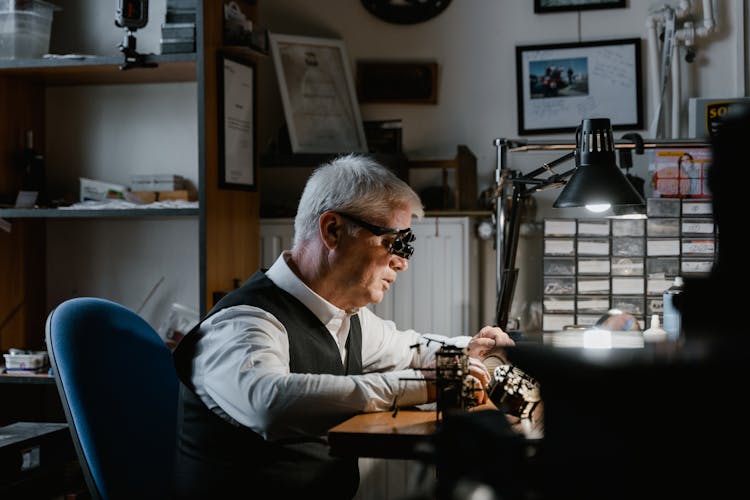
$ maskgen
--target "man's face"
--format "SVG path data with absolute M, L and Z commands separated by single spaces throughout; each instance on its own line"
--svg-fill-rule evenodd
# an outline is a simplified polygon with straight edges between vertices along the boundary
M 385 293 L 396 280 L 397 272 L 408 269 L 408 260 L 389 252 L 387 244 L 393 240 L 395 235 L 389 234 L 378 236 L 362 227 L 356 236 L 345 235 L 335 253 L 334 269 L 340 285 L 339 306 L 345 309 L 360 308 L 372 303 L 380 303 Z M 410 227 L 412 213 L 407 207 L 391 211 L 391 217 L 386 220 L 362 219 L 365 223 L 402 230 Z M 344 223 L 357 225 L 352 222 L 342 218 Z

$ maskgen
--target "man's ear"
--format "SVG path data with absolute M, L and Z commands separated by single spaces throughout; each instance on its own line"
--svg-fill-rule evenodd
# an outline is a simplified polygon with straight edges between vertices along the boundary
M 334 249 L 339 244 L 343 229 L 343 222 L 340 216 L 331 211 L 323 213 L 319 219 L 319 231 L 324 244 L 330 249 Z

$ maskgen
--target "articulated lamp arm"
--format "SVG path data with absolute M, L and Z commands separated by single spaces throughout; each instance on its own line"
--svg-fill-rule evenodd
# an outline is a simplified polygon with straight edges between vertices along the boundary
M 497 148 L 496 191 L 495 211 L 496 225 L 497 285 L 496 324 L 506 330 L 508 323 L 508 317 L 512 303 L 518 272 L 515 266 L 521 220 L 524 205 L 523 200 L 537 191 L 549 188 L 555 188 L 563 186 L 566 180 L 575 172 L 575 167 L 559 174 L 554 171 L 554 167 L 575 158 L 576 152 L 572 151 L 522 176 L 507 167 L 507 150 L 516 143 L 503 139 L 498 139 L 494 142 Z M 539 178 L 542 174 L 551 174 L 547 177 Z

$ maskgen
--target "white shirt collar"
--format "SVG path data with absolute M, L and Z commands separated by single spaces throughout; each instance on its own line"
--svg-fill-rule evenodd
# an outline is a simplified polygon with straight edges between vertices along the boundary
M 266 273 L 266 276 L 279 287 L 296 298 L 301 302 L 330 330 L 336 331 L 340 325 L 343 318 L 347 316 L 346 311 L 335 306 L 316 293 L 311 289 L 292 271 L 287 262 L 291 255 L 290 251 L 284 251 L 276 260 Z M 331 325 L 332 321 L 336 324 Z

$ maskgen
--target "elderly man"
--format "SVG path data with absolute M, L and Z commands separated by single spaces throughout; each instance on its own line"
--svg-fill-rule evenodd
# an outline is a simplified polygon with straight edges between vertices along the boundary
M 222 493 L 267 491 L 280 498 L 324 495 L 326 499 L 353 498 L 360 482 L 356 459 L 329 457 L 326 430 L 357 413 L 388 410 L 396 400 L 406 407 L 435 401 L 435 387 L 426 368 L 434 367 L 435 353 L 441 345 L 412 330 L 400 331 L 393 322 L 381 319 L 364 306 L 380 302 L 401 271 L 405 271 L 414 250 L 410 220 L 424 216 L 417 193 L 385 167 L 362 155 L 344 155 L 318 168 L 308 180 L 297 209 L 293 249 L 283 252 L 269 270 L 256 272 L 245 284 L 221 299 L 196 328 L 185 337 L 175 351 L 175 363 L 182 382 L 176 485 L 179 497 L 216 497 Z M 479 360 L 491 351 L 514 343 L 500 328 L 485 327 L 468 342 L 471 379 L 477 384 L 479 403 L 487 400 L 483 390 L 491 377 Z

